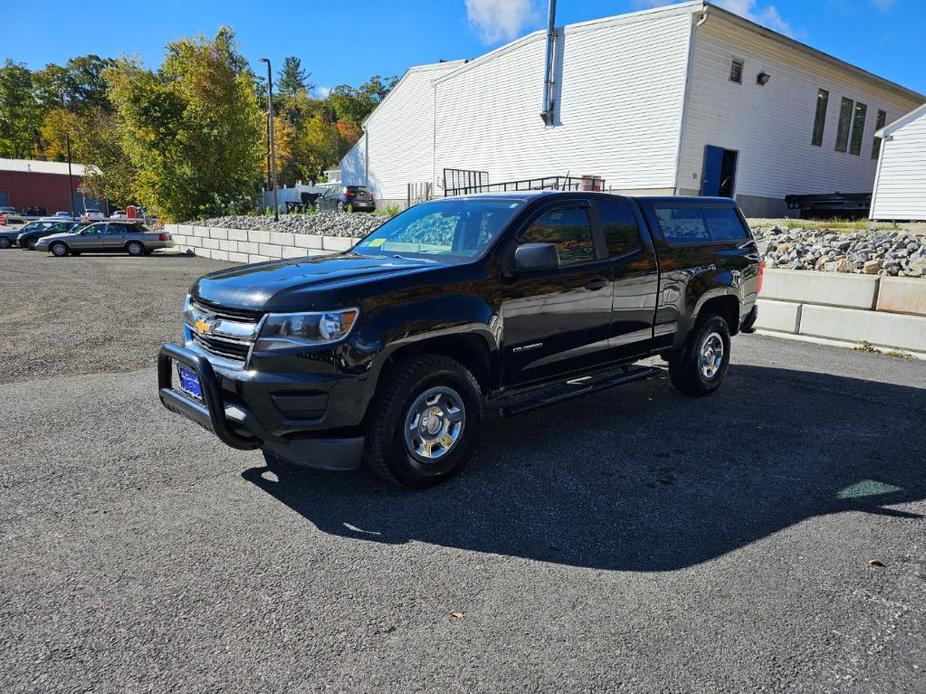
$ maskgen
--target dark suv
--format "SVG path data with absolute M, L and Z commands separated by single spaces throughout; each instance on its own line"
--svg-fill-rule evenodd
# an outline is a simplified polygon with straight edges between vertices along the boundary
M 330 188 L 316 200 L 316 208 L 320 211 L 348 211 L 346 210 L 372 212 L 375 208 L 375 202 L 372 194 L 363 186 L 349 185 Z
M 734 201 L 720 198 L 630 198 L 597 193 L 544 192 L 448 198 L 420 204 L 391 219 L 349 251 L 338 255 L 278 261 L 223 270 L 200 278 L 191 289 L 185 305 L 185 345 L 163 345 L 159 358 L 159 394 L 164 405 L 213 431 L 224 443 L 239 449 L 264 449 L 270 461 L 351 470 L 363 462 L 379 476 L 412 487 L 430 486 L 457 472 L 472 454 L 485 407 L 493 407 L 508 415 L 663 372 L 660 368 L 635 363 L 657 353 L 666 359 L 672 383 L 684 393 L 703 397 L 717 390 L 727 371 L 733 334 L 752 331 L 762 270 L 755 240 Z

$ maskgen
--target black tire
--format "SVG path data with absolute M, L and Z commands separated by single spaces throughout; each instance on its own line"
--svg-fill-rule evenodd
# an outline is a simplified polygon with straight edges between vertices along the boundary
M 724 319 L 715 315 L 704 316 L 689 334 L 685 347 L 669 356 L 669 373 L 672 384 L 680 391 L 688 395 L 699 396 L 709 395 L 718 389 L 722 383 L 729 365 L 731 343 L 728 325 Z M 718 341 L 722 348 L 722 353 L 718 357 L 716 348 Z M 706 356 L 702 362 L 702 354 Z
M 338 201 L 337 204 L 337 211 L 342 213 L 345 212 L 345 206 L 343 202 L 344 201 Z
M 135 257 L 142 257 L 145 253 L 145 247 L 141 242 L 137 241 L 131 241 L 125 245 L 126 250 L 129 255 Z
M 380 383 L 369 414 L 364 458 L 367 468 L 384 480 L 411 488 L 422 489 L 441 483 L 459 472 L 469 460 L 476 443 L 482 419 L 482 405 L 479 385 L 471 372 L 458 362 L 445 356 L 424 354 L 408 358 L 392 366 Z M 413 452 L 407 440 L 406 430 L 415 431 L 406 426 L 407 419 L 413 417 L 412 410 L 426 394 L 436 390 L 442 391 L 437 397 L 445 399 L 431 411 L 462 412 L 462 420 L 456 437 L 430 435 L 439 440 L 438 449 L 447 448 L 426 463 L 420 456 L 421 452 Z M 429 455 L 433 450 L 430 444 L 425 444 Z M 431 407 L 425 400 L 420 407 Z M 430 421 L 439 420 L 443 417 L 432 417 Z M 423 428 L 427 420 L 421 420 Z M 453 441 L 445 445 L 444 440 Z
M 12 243 L 10 239 L 6 237 L 0 237 L 0 249 L 7 249 L 11 247 Z
M 69 253 L 69 249 L 67 245 L 63 242 L 54 242 L 50 245 L 49 250 L 51 254 L 57 257 L 66 257 Z
M 38 239 L 33 237 L 26 240 L 26 246 L 25 246 L 27 250 L 34 251 Z

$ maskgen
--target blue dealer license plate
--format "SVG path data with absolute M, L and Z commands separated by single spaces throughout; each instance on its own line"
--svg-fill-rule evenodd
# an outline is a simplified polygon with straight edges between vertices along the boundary
M 180 389 L 189 395 L 199 400 L 203 400 L 203 393 L 201 384 L 197 373 L 192 369 L 178 364 L 177 368 L 179 377 L 179 385 Z

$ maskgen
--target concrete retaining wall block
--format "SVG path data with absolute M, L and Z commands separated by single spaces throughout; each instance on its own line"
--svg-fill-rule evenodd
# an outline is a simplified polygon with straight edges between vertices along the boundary
M 875 307 L 879 277 L 844 273 L 830 273 L 810 271 L 769 270 L 765 273 L 761 297 L 767 299 L 800 303 L 817 304 L 871 310 Z
M 886 312 L 901 313 L 926 316 L 926 279 L 891 277 L 882 277 L 878 297 L 877 310 Z
M 803 305 L 800 323 L 800 334 L 804 335 L 855 342 L 864 341 L 877 346 L 922 352 L 926 352 L 926 317 L 901 315 L 882 312 L 857 310 L 826 306 Z
M 797 334 L 799 330 L 802 308 L 802 304 L 764 299 L 758 299 L 758 316 L 756 327 L 760 329 L 771 330 L 793 334 Z

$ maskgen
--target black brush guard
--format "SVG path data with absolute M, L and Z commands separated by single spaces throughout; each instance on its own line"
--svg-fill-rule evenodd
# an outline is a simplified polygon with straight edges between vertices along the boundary
M 256 436 L 237 432 L 232 424 L 237 424 L 239 428 L 252 428 L 255 424 L 253 414 L 239 405 L 226 405 L 222 397 L 218 380 L 211 364 L 203 357 L 175 344 L 166 344 L 161 347 L 158 357 L 158 378 L 159 396 L 162 404 L 170 410 L 195 422 L 213 433 L 228 446 L 241 450 L 253 450 L 261 447 L 263 441 Z M 203 392 L 203 401 L 199 402 L 173 388 L 173 362 L 181 363 L 197 373 Z

